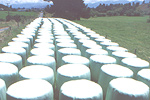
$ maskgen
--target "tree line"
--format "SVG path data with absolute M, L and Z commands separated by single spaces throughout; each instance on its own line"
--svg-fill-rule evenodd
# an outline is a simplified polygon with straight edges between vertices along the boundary
M 142 16 L 144 13 L 142 11 L 138 10 L 138 8 L 141 4 L 138 2 L 134 3 L 136 2 L 124 4 L 100 4 L 95 8 L 90 8 L 86 5 L 84 4 L 83 0 L 52 0 L 54 4 L 55 5 L 50 6 L 48 5 L 45 9 L 45 11 L 49 13 L 53 13 L 53 16 L 56 17 L 60 17 L 72 20 L 80 20 L 80 18 L 87 18 L 94 17 L 111 16 Z M 43 0 L 46 1 L 48 0 Z M 144 1 L 143 4 L 145 3 Z M 149 5 L 150 7 L 150 4 Z

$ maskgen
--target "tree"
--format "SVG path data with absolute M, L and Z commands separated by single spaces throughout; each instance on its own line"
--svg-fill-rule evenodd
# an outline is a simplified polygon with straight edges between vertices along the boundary
M 83 13 L 87 12 L 84 10 L 88 10 L 86 6 L 83 1 L 84 0 L 52 0 L 54 5 L 52 7 L 54 14 L 55 12 L 54 16 L 57 17 L 68 18 L 66 19 L 76 20 L 74 19 L 80 20 L 80 16 L 81 18 L 83 15 Z M 51 1 L 49 0 L 43 0 L 46 1 Z

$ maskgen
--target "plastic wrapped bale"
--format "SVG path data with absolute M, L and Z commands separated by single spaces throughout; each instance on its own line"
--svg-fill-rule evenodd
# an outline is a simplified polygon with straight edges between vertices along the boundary
M 28 44 L 23 42 L 10 42 L 9 41 L 8 46 L 19 47 L 24 48 L 26 51 L 26 57 L 28 57 L 28 56 L 30 49 L 29 51 L 30 48 Z
M 115 46 L 109 46 L 105 49 L 108 51 L 108 55 L 112 56 L 112 52 L 120 51 L 121 52 L 127 52 L 129 51 L 125 48 L 121 47 L 117 46 L 119 47 Z
M 20 55 L 22 58 L 22 63 L 25 67 L 26 63 L 26 50 L 24 48 L 18 47 L 8 46 L 6 46 L 2 48 L 2 53 L 11 53 Z
M 127 67 L 133 71 L 134 73 L 134 77 L 133 78 L 137 79 L 137 75 L 138 71 L 140 71 L 142 69 L 149 68 L 149 62 L 141 59 L 139 58 L 126 58 L 122 60 L 122 65 Z
M 94 40 L 99 46 L 101 42 L 111 42 L 111 40 L 109 39 L 105 39 L 97 38 Z
M 35 43 L 49 43 L 53 44 L 54 43 L 53 40 L 47 39 L 35 39 Z
M 81 49 L 83 44 L 86 43 L 92 44 L 96 45 L 96 42 L 92 40 L 84 39 L 80 39 L 77 44 L 78 49 Z
M 119 44 L 114 42 L 102 42 L 99 44 L 103 47 L 102 48 L 106 50 L 107 47 L 110 46 L 119 46 Z
M 91 40 L 94 40 L 100 38 L 105 39 L 105 37 L 103 36 L 98 35 L 100 34 L 91 34 L 90 37 Z
M 26 38 L 30 40 L 31 48 L 34 44 L 34 41 L 33 36 L 29 35 L 18 34 L 17 37 L 20 38 Z
M 38 38 L 36 39 L 42 39 L 46 38 L 47 39 L 54 40 L 54 37 L 50 35 L 41 35 L 36 37 Z
M 6 88 L 7 87 L 14 83 L 18 81 L 18 68 L 14 65 L 10 63 L 8 63 L 0 62 L 0 78 L 4 80 L 6 84 Z
M 143 69 L 139 71 L 137 75 L 137 80 L 138 80 L 144 83 L 150 87 L 150 69 Z
M 91 76 L 92 81 L 97 82 L 98 82 L 98 80 L 100 72 L 101 67 L 105 64 L 116 64 L 116 59 L 110 56 L 104 55 L 94 55 L 90 57 L 90 62 Z
M 19 71 L 20 80 L 29 79 L 42 79 L 47 81 L 53 85 L 54 85 L 54 74 L 53 69 L 49 68 L 51 67 L 40 65 L 30 65 L 32 66 L 27 66 L 23 68 Z
M 44 80 L 38 79 L 27 79 L 29 80 L 25 80 L 19 81 L 15 83 L 8 87 L 7 94 L 7 100 L 54 100 L 53 95 L 53 89 L 52 85 L 48 82 Z
M 56 39 L 55 41 L 55 45 L 57 45 L 57 43 L 74 43 L 74 41 L 70 39 Z
M 80 64 L 68 64 L 64 65 L 58 68 L 57 71 L 56 84 L 56 88 L 57 90 L 55 91 L 59 91 L 61 86 L 64 84 L 62 83 L 64 83 L 71 80 L 85 79 L 90 80 L 91 78 L 90 70 L 87 66 Z
M 82 39 L 86 40 L 90 38 L 85 35 L 83 33 L 82 35 L 78 35 L 73 38 L 76 45 L 77 43 L 78 45 L 78 41 L 81 39 Z
M 81 53 L 79 49 L 71 48 L 63 48 L 58 50 L 57 63 L 57 68 L 61 66 L 62 61 L 62 57 L 66 56 L 67 55 L 81 55 Z
M 21 34 L 25 35 L 29 35 L 33 37 L 33 42 L 36 38 L 37 36 L 38 35 L 34 33 L 36 32 L 31 32 L 27 31 L 29 32 L 21 32 Z
M 8 53 L 0 53 L 0 62 L 4 62 L 13 64 L 17 66 L 18 70 L 19 70 L 23 67 L 22 63 L 22 59 L 20 55 Z
M 125 52 L 115 51 L 117 52 L 112 52 L 112 56 L 117 60 L 117 64 L 121 64 L 121 60 L 125 58 L 134 58 L 138 57 L 134 54 L 129 52 Z
M 116 78 L 118 79 L 113 79 L 109 84 L 109 86 L 107 90 L 106 99 L 104 100 L 149 100 L 149 87 L 145 84 L 139 81 L 135 80 L 131 78 Z
M 54 32 L 54 36 L 68 36 L 68 33 L 64 31 L 65 32 L 60 31 L 62 32 Z
M 40 55 L 43 56 L 41 55 L 46 56 L 51 56 L 55 58 L 55 53 L 52 49 L 46 48 L 35 48 L 30 51 L 31 56 L 38 55 L 36 56 Z
M 58 39 L 70 39 L 71 41 L 71 37 L 69 36 L 55 36 L 55 40 Z
M 70 35 L 73 40 L 75 36 L 83 34 L 83 33 L 78 31 L 76 32 L 69 31 L 71 32 Z
M 60 65 L 71 64 L 81 64 L 85 65 L 89 67 L 89 59 L 88 59 L 85 57 L 77 55 L 67 55 L 63 57 L 62 58 L 62 64 Z
M 0 79 L 0 93 L 1 95 L 0 96 L 1 100 L 7 100 L 6 97 L 6 85 L 4 81 L 5 80 Z
M 103 90 L 104 99 L 105 98 L 107 90 L 107 88 L 109 84 L 109 83 L 112 79 L 124 77 L 125 78 L 132 78 L 133 77 L 133 73 L 131 69 L 130 71 L 130 69 L 120 65 L 114 64 L 105 64 L 107 65 L 103 65 L 101 68 L 98 81 L 98 85 L 99 83 Z
M 93 55 L 108 55 L 108 52 L 106 50 L 95 48 L 91 48 L 93 49 L 87 49 L 85 53 L 85 57 L 89 59 L 91 59 L 89 58 Z
M 42 49 L 46 48 L 53 49 L 51 50 L 55 51 L 55 45 L 50 43 L 36 43 L 35 45 L 34 43 L 34 48 L 44 48 Z
M 103 94 L 102 89 L 100 85 L 94 82 L 87 80 L 71 80 L 73 81 L 65 82 L 62 86 L 60 90 L 59 99 L 60 100 L 76 100 L 74 99 L 81 100 L 103 100 Z
M 85 57 L 85 53 L 87 49 L 102 49 L 102 47 L 101 46 L 94 43 L 95 44 L 89 43 L 83 43 L 83 45 L 81 47 L 81 55 Z
M 25 38 L 12 38 L 12 41 L 17 42 L 23 42 L 28 44 L 30 48 L 29 51 L 31 48 L 31 44 L 29 39 Z
M 43 65 L 48 66 L 53 69 L 55 75 L 56 71 L 56 62 L 54 58 L 55 57 L 47 56 L 32 56 L 27 59 L 27 63 L 28 67 L 30 65 Z

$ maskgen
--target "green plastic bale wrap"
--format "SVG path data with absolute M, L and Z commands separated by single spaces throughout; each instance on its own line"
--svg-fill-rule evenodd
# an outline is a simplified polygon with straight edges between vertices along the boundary
M 149 86 L 150 89 L 150 69 L 143 69 L 139 71 L 137 75 L 137 80 L 138 80 L 144 83 Z
M 0 53 L 0 62 L 4 62 L 14 64 L 16 67 L 17 65 L 18 70 L 21 70 L 22 66 L 23 68 L 22 61 L 22 57 L 20 55 L 8 53 Z
M 46 48 L 35 48 L 31 50 L 30 53 L 31 56 L 37 56 L 35 55 L 39 56 L 37 55 L 41 56 L 39 55 L 44 56 L 51 56 L 55 58 L 55 53 L 52 49 Z
M 26 62 L 27 56 L 26 58 L 27 53 L 26 55 L 26 50 L 24 48 L 13 46 L 6 46 L 2 48 L 2 53 L 8 53 L 17 54 L 21 56 L 22 58 L 22 63 L 25 67 L 26 64 Z
M 62 86 L 60 90 L 59 100 L 103 100 L 103 94 L 102 89 L 100 85 L 94 82 L 88 80 L 84 80 L 85 79 L 81 80 L 74 80 L 67 82 L 65 82 Z
M 15 83 L 8 87 L 7 94 L 7 100 L 54 100 L 53 95 L 53 89 L 52 85 L 48 82 L 44 80 L 38 79 L 27 79 L 29 80 L 25 80 L 19 81 Z
M 18 81 L 18 68 L 14 65 L 10 63 L 8 63 L 0 62 L 0 78 L 4 80 L 6 84 L 6 88 L 7 87 L 14 83 Z
M 58 68 L 57 73 L 56 81 L 56 85 L 57 91 L 59 91 L 61 86 L 64 85 L 62 84 L 68 81 L 73 80 L 84 79 L 91 80 L 91 77 L 90 70 L 87 66 L 80 64 L 68 64 L 64 65 Z
M 3 100 L 7 100 L 6 97 L 6 85 L 4 80 L 0 79 L 0 99 Z
M 116 64 L 106 64 L 102 66 L 100 72 L 98 82 L 98 84 L 100 84 L 103 90 L 104 98 L 105 98 L 107 90 L 107 88 L 109 84 L 110 81 L 116 78 L 120 78 L 123 77 L 128 78 L 132 78 L 133 77 L 133 73 L 132 70 L 129 69 L 123 66 Z
M 19 79 L 21 80 L 28 79 L 42 79 L 47 81 L 53 85 L 54 85 L 54 74 L 53 69 L 47 66 L 39 65 L 30 65 L 32 66 L 27 66 L 23 68 L 19 71 L 19 77 L 20 75 Z
M 10 42 L 9 41 L 8 46 L 19 47 L 24 48 L 26 51 L 26 57 L 28 57 L 28 56 L 30 49 L 29 51 L 30 48 L 28 44 L 23 42 Z
M 115 46 L 109 46 L 105 49 L 108 51 L 108 55 L 112 56 L 112 52 L 120 51 L 121 52 L 127 52 L 129 51 L 125 48 L 121 47 L 117 46 L 119 47 Z
M 142 58 L 124 58 L 122 61 L 122 65 L 130 69 L 134 72 L 134 74 L 133 78 L 137 79 L 137 75 L 138 71 L 140 71 L 142 69 L 149 68 L 149 62 L 141 59 Z
M 90 62 L 91 76 L 92 81 L 97 82 L 98 82 L 98 80 L 100 72 L 101 67 L 105 64 L 115 64 L 116 63 L 116 59 L 110 56 L 104 55 L 94 55 L 90 57 Z
M 112 52 L 112 57 L 113 57 L 117 60 L 117 64 L 121 64 L 122 59 L 127 58 L 134 58 L 138 57 L 134 54 L 129 52 L 125 52 L 117 51 L 116 52 Z
M 81 64 L 85 65 L 89 67 L 89 59 L 88 59 L 85 57 L 77 55 L 67 55 L 63 57 L 62 58 L 62 64 L 60 65 L 71 64 Z
M 58 50 L 57 63 L 57 68 L 61 66 L 62 61 L 62 57 L 66 56 L 67 55 L 81 55 L 81 53 L 79 49 L 71 48 L 63 48 Z
M 89 59 L 91 59 L 89 58 L 93 55 L 108 55 L 108 52 L 106 50 L 95 48 L 91 48 L 93 49 L 87 49 L 85 53 L 85 57 Z
M 27 63 L 28 67 L 30 65 L 43 65 L 48 66 L 53 69 L 55 75 L 56 71 L 56 62 L 54 58 L 55 57 L 47 56 L 32 56 L 27 59 Z
M 106 99 L 104 100 L 149 100 L 149 87 L 145 84 L 139 81 L 135 80 L 131 78 L 116 78 L 118 79 L 113 79 L 109 84 L 109 86 L 107 90 Z
M 110 46 L 119 46 L 119 44 L 115 42 L 102 42 L 99 44 L 103 47 L 102 48 L 106 50 L 107 47 Z

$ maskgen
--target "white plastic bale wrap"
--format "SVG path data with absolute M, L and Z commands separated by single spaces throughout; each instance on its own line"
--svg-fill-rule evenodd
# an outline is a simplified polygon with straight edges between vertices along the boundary
M 119 47 L 115 46 L 109 46 L 105 49 L 108 51 L 108 55 L 110 55 L 111 57 L 113 51 L 114 52 L 119 51 L 122 52 L 127 52 L 129 51 L 125 48 L 121 47 L 117 46 Z
M 110 46 L 119 46 L 119 44 L 114 42 L 102 42 L 99 44 L 103 47 L 102 48 L 106 50 L 107 47 Z
M 6 85 L 4 80 L 0 79 L 0 99 L 3 100 L 7 100 L 6 97 Z
M 140 71 L 142 69 L 149 68 L 149 62 L 141 59 L 139 58 L 124 58 L 122 61 L 122 65 L 130 69 L 134 72 L 134 77 L 133 78 L 137 79 L 137 75 L 138 71 Z
M 85 53 L 85 57 L 89 59 L 91 59 L 89 58 L 93 55 L 108 55 L 108 52 L 106 50 L 95 48 L 91 48 L 93 49 L 87 49 Z
M 10 63 L 8 63 L 0 62 L 0 78 L 4 80 L 6 84 L 6 87 L 10 86 L 12 83 L 13 85 L 13 83 L 18 81 L 18 68 L 14 65 Z
M 27 59 L 27 63 L 28 67 L 30 65 L 43 65 L 48 66 L 53 69 L 54 73 L 56 73 L 56 62 L 54 58 L 55 57 L 45 56 L 32 56 Z
M 29 39 L 25 38 L 12 38 L 12 41 L 17 42 L 23 42 L 28 44 L 30 48 L 29 51 L 31 48 L 31 44 Z
M 74 43 L 74 41 L 70 39 L 56 39 L 55 41 L 55 45 L 57 45 L 57 43 Z
M 62 57 L 62 61 L 61 65 L 70 64 L 81 64 L 85 65 L 89 67 L 89 59 L 88 59 L 85 57 L 77 55 L 69 55 Z
M 61 66 L 62 61 L 62 57 L 66 56 L 67 55 L 81 55 L 81 53 L 79 49 L 71 48 L 63 48 L 58 50 L 57 63 L 57 68 Z
M 116 64 L 105 64 L 107 65 L 103 65 L 101 68 L 98 81 L 98 85 L 99 83 L 100 85 L 101 86 L 103 90 L 104 98 L 105 98 L 107 90 L 107 88 L 109 84 L 109 82 L 113 79 L 122 77 L 127 78 L 132 78 L 133 77 L 133 73 L 132 70 L 129 69 L 123 66 Z
M 118 79 L 113 79 L 109 84 L 109 86 L 107 90 L 106 99 L 107 100 L 149 100 L 149 87 L 145 84 L 139 81 L 129 78 L 116 78 Z
M 22 61 L 23 65 L 26 65 L 26 54 L 27 56 L 26 51 L 24 48 L 19 47 L 7 46 L 6 46 L 2 48 L 2 53 L 8 53 L 17 54 L 21 56 L 22 57 Z
M 90 64 L 91 74 L 91 78 L 94 82 L 98 82 L 98 80 L 100 72 L 101 67 L 105 64 L 115 64 L 116 63 L 116 59 L 112 57 L 105 55 L 94 55 L 90 57 Z
M 36 37 L 38 38 L 36 39 L 45 39 L 43 38 L 49 39 L 54 41 L 54 37 L 51 35 L 40 35 Z
M 144 83 L 149 86 L 150 89 L 150 69 L 143 69 L 139 71 L 137 75 L 137 80 L 138 80 Z
M 53 85 L 54 85 L 54 74 L 53 69 L 47 66 L 39 65 L 30 65 L 32 66 L 27 66 L 23 68 L 19 71 L 20 80 L 29 79 L 42 79 L 47 81 Z
M 22 63 L 22 59 L 21 56 L 17 55 L 18 54 L 4 53 L 0 53 L 0 62 L 4 62 L 13 64 L 17 66 L 18 70 L 19 70 L 23 67 Z
M 81 49 L 83 43 L 95 44 L 94 45 L 97 43 L 95 41 L 87 39 L 80 39 L 77 44 L 78 48 Z
M 34 41 L 33 36 L 29 35 L 18 34 L 17 37 L 20 38 L 26 38 L 30 40 L 31 47 L 32 45 L 33 47 Z
M 47 39 L 35 39 L 35 43 L 49 43 L 53 44 L 54 43 L 53 40 Z
M 94 40 L 99 46 L 101 42 L 111 42 L 111 40 L 109 39 L 97 38 Z
M 8 46 L 20 47 L 25 49 L 26 51 L 26 57 L 28 57 L 29 51 L 30 48 L 28 44 L 23 42 L 10 42 L 9 41 Z
M 51 43 L 36 43 L 35 45 L 34 43 L 34 48 L 47 48 L 51 49 L 55 51 L 55 45 Z
M 59 91 L 61 86 L 62 86 L 62 84 L 68 81 L 72 80 L 85 79 L 90 80 L 91 78 L 90 70 L 87 66 L 80 64 L 67 64 L 65 65 L 64 65 L 58 68 L 57 73 L 56 81 L 56 85 L 57 91 Z
M 19 81 L 15 83 L 8 87 L 7 94 L 7 100 L 51 100 L 55 99 L 53 97 L 53 89 L 52 85 L 48 82 L 44 80 L 38 79 L 28 79 L 30 80 L 25 80 Z
M 31 56 L 37 55 L 38 57 L 38 55 L 41 56 L 39 55 L 44 56 L 51 56 L 55 58 L 55 53 L 52 49 L 46 48 L 35 48 L 31 50 L 30 53 Z
M 93 40 L 100 38 L 105 39 L 105 37 L 103 36 L 98 35 L 100 34 L 92 34 L 91 36 L 90 34 L 90 39 Z
M 21 32 L 21 34 L 33 36 L 33 39 L 34 41 L 37 36 L 35 33 L 35 30 L 34 32 L 28 31 L 26 32 Z
M 71 40 L 71 37 L 69 36 L 55 36 L 55 40 L 58 39 L 67 39 Z
M 103 100 L 103 94 L 101 86 L 96 83 L 95 83 L 91 81 L 87 80 L 82 79 L 84 80 L 74 80 L 67 82 L 63 84 L 60 90 L 59 99 L 60 100 Z
M 117 60 L 117 64 L 121 64 L 122 59 L 127 58 L 134 58 L 138 57 L 134 54 L 129 52 L 125 52 L 117 51 L 116 52 L 112 52 L 112 56 Z
M 81 55 L 85 57 L 85 54 L 87 53 L 85 53 L 87 49 L 102 49 L 102 47 L 101 46 L 94 43 L 95 44 L 89 43 L 83 43 L 81 48 L 81 52 L 82 54 Z

